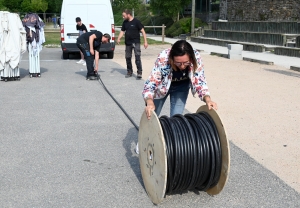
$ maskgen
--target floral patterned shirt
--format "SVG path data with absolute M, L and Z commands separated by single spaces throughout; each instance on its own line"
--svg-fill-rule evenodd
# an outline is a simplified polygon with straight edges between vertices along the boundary
M 144 87 L 142 94 L 144 99 L 158 99 L 162 98 L 167 94 L 169 89 L 171 85 L 172 77 L 172 70 L 171 66 L 168 61 L 169 57 L 170 49 L 166 49 L 159 54 L 149 77 L 145 82 Z M 201 101 L 205 95 L 209 95 L 206 79 L 204 73 L 203 63 L 202 62 L 199 51 L 195 50 L 194 51 L 198 67 L 193 73 L 193 65 L 191 65 L 188 72 L 189 74 L 188 76 L 191 82 L 191 92 L 195 98 L 196 91 Z

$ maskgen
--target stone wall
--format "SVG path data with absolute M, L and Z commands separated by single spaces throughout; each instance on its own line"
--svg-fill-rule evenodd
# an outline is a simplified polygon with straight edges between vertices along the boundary
M 229 21 L 300 21 L 300 0 L 220 0 L 220 19 L 226 19 Z

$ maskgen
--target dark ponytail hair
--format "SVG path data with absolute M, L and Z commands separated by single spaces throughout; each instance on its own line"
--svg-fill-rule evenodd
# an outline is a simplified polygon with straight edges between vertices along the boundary
M 180 40 L 176 42 L 175 42 L 172 47 L 170 51 L 169 58 L 169 62 L 172 68 L 172 69 L 177 70 L 177 68 L 175 64 L 174 63 L 174 57 L 177 56 L 181 56 L 188 55 L 189 58 L 191 63 L 193 64 L 193 72 L 194 70 L 194 73 L 197 68 L 197 60 L 196 60 L 193 47 L 185 40 Z

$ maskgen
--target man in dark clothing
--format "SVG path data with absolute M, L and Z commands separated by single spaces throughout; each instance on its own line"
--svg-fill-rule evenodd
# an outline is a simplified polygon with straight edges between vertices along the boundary
M 80 17 L 78 17 L 75 19 L 77 24 L 76 25 L 76 29 L 79 33 L 79 36 L 83 34 L 84 33 L 88 32 L 86 27 L 82 22 Z M 79 64 L 83 64 L 85 67 L 86 63 L 87 62 L 85 62 L 83 53 L 80 50 L 81 59 L 77 62 L 75 63 Z
M 127 67 L 127 73 L 126 78 L 131 77 L 133 72 L 131 59 L 132 57 L 132 49 L 134 50 L 135 56 L 135 61 L 137 68 L 137 77 L 138 79 L 142 78 L 142 66 L 141 59 L 140 38 L 140 32 L 141 32 L 144 38 L 144 48 L 146 49 L 148 46 L 146 35 L 144 28 L 140 21 L 135 18 L 133 18 L 131 11 L 127 9 L 125 9 L 122 14 L 124 20 L 122 26 L 117 42 L 119 44 L 122 37 L 125 31 L 126 31 L 125 36 L 125 44 L 126 46 L 125 55 Z
M 87 80 L 92 80 L 97 79 L 96 74 L 98 70 L 99 55 L 100 49 L 102 43 L 109 43 L 111 38 L 109 34 L 107 34 L 107 33 L 103 35 L 100 31 L 91 31 L 93 32 L 88 32 L 83 34 L 77 38 L 77 45 L 80 50 L 84 55 L 85 61 L 86 59 L 87 73 Z M 94 62 L 95 60 L 95 64 L 94 66 Z

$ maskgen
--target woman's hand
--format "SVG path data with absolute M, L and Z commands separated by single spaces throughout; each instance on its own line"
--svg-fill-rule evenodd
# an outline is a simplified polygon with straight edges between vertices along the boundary
M 149 121 L 151 117 L 151 113 L 152 109 L 153 111 L 155 110 L 155 106 L 153 100 L 151 99 L 147 99 L 146 102 L 147 106 L 145 108 L 145 112 L 147 116 L 147 118 Z
M 208 107 L 208 108 L 210 111 L 213 107 L 216 111 L 217 109 L 218 108 L 216 103 L 211 100 L 210 96 L 206 95 L 208 96 L 204 96 L 204 101 Z

